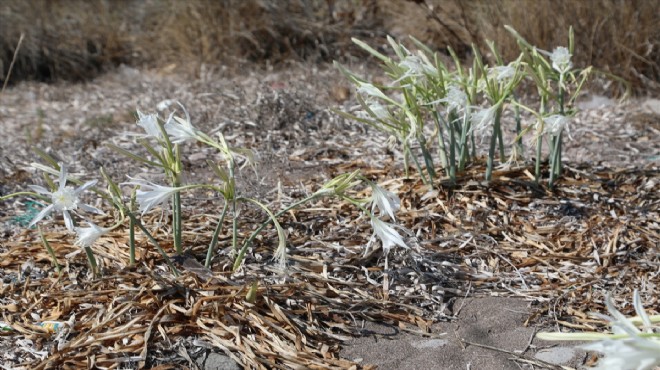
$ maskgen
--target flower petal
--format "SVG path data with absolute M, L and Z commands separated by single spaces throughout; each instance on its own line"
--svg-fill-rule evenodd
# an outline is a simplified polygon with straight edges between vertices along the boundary
M 40 194 L 49 195 L 53 194 L 52 193 L 52 192 L 45 188 L 41 186 L 37 185 L 28 185 L 28 188 Z
M 74 231 L 74 224 L 73 219 L 72 219 L 70 214 L 67 210 L 63 210 L 63 214 L 66 228 L 70 231 Z
M 53 211 L 54 207 L 55 206 L 51 204 L 38 213 L 32 220 L 28 226 L 29 229 L 31 227 L 44 218 L 50 213 Z

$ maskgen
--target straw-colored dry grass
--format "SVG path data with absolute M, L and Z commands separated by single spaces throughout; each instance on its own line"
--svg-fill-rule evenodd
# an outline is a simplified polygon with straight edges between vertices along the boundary
M 475 42 L 485 50 L 484 39 L 493 39 L 509 59 L 515 55 L 517 48 L 514 40 L 502 27 L 509 23 L 536 46 L 547 49 L 566 44 L 568 26 L 573 25 L 576 31 L 576 62 L 580 65 L 590 64 L 623 77 L 632 82 L 637 92 L 659 91 L 660 66 L 660 20 L 654 0 L 605 0 L 583 1 L 508 0 L 492 1 L 429 0 L 421 1 L 389 0 L 291 0 L 274 2 L 257 0 L 137 1 L 78 0 L 64 1 L 36 0 L 6 0 L 0 6 L 0 79 L 4 79 L 21 33 L 27 35 L 15 65 L 13 79 L 85 79 L 120 63 L 175 67 L 184 71 L 198 71 L 201 64 L 213 66 L 234 66 L 245 61 L 266 61 L 276 63 L 294 58 L 315 61 L 328 61 L 342 56 L 349 49 L 351 36 L 367 39 L 390 34 L 401 37 L 411 34 L 441 50 L 450 45 L 467 57 L 470 43 Z

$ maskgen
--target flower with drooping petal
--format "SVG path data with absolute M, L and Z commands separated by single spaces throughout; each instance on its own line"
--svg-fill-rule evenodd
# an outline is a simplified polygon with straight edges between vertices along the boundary
M 569 129 L 568 125 L 570 122 L 570 118 L 562 115 L 552 115 L 543 119 L 544 123 L 544 127 L 543 134 L 549 134 L 555 136 L 559 135 L 565 128 L 568 133 Z
M 572 64 L 571 59 L 572 56 L 569 51 L 566 47 L 558 47 L 551 53 L 550 58 L 552 63 L 552 67 L 557 71 L 563 74 L 567 72 L 572 68 Z
M 612 317 L 601 315 L 611 322 L 613 333 L 628 336 L 621 339 L 608 339 L 581 346 L 582 348 L 603 353 L 604 357 L 598 360 L 598 366 L 592 369 L 620 369 L 651 370 L 660 364 L 660 336 L 643 337 L 641 332 L 632 321 L 627 318 L 615 307 L 609 295 L 606 299 L 606 305 Z M 634 305 L 638 316 L 642 318 L 643 323 L 647 328 L 647 334 L 654 335 L 651 326 L 651 321 L 641 305 L 641 301 L 639 297 L 639 292 L 634 290 Z
M 164 127 L 172 143 L 177 144 L 192 140 L 197 140 L 199 136 L 197 131 L 192 125 L 189 120 L 183 119 L 177 116 L 171 114 L 166 123 Z
M 481 109 L 471 115 L 470 120 L 472 125 L 471 130 L 477 133 L 485 134 L 489 128 L 493 126 L 495 119 L 495 115 L 497 106 L 493 106 L 485 109 Z
M 94 207 L 84 204 L 80 202 L 79 196 L 83 191 L 97 183 L 97 180 L 90 181 L 75 189 L 71 187 L 66 186 L 67 178 L 67 173 L 66 166 L 60 162 L 59 185 L 58 190 L 51 192 L 42 186 L 34 185 L 28 187 L 39 194 L 50 196 L 52 203 L 35 216 L 28 226 L 31 227 L 38 222 L 54 211 L 62 212 L 67 229 L 73 231 L 74 227 L 74 223 L 69 211 L 74 211 L 79 208 L 86 212 L 102 214 L 102 211 Z
M 493 79 L 499 83 L 506 81 L 514 77 L 516 70 L 513 66 L 509 65 L 503 66 L 496 66 L 488 69 L 488 78 Z
M 375 184 L 371 184 L 372 189 L 373 193 L 372 198 L 372 214 L 377 207 L 382 216 L 383 213 L 388 214 L 391 220 L 395 220 L 394 214 L 400 207 L 400 201 L 399 197 L 395 194 L 391 192 L 386 190 Z
M 399 246 L 406 249 L 410 248 L 405 244 L 401 235 L 396 231 L 392 225 L 381 220 L 374 216 L 371 216 L 371 223 L 375 233 L 381 241 L 384 254 L 387 255 L 392 246 L 398 245 Z
M 660 333 L 656 333 L 651 318 L 647 315 L 642 306 L 639 293 L 635 288 L 633 302 L 638 317 L 629 319 L 616 309 L 611 297 L 607 296 L 605 301 L 607 309 L 612 316 L 595 313 L 594 316 L 609 321 L 612 328 L 613 334 L 591 332 L 577 333 L 539 333 L 536 337 L 546 340 L 587 340 L 595 342 L 580 347 L 584 349 L 601 352 L 605 355 L 598 360 L 597 367 L 591 368 L 596 370 L 617 369 L 651 370 L 660 364 Z M 638 329 L 639 321 L 644 330 Z
M 110 231 L 112 229 L 100 227 L 93 223 L 88 221 L 89 227 L 86 228 L 76 227 L 75 230 L 78 236 L 78 237 L 74 245 L 78 246 L 82 248 L 91 247 L 98 239 L 100 237 Z
M 447 91 L 446 97 L 439 101 L 447 103 L 447 111 L 460 111 L 464 109 L 468 104 L 468 98 L 466 93 L 460 88 L 452 84 Z
M 125 184 L 137 185 L 141 187 L 136 191 L 136 199 L 138 203 L 143 215 L 154 207 L 168 201 L 175 193 L 184 189 L 183 187 L 172 187 L 157 185 L 157 184 L 140 179 L 135 179 L 131 178 L 132 181 L 124 183 Z
M 158 119 L 156 114 L 145 114 L 138 110 L 137 109 L 138 119 L 137 125 L 143 128 L 146 133 L 146 135 L 155 138 L 161 138 L 162 134 L 158 123 Z
M 435 75 L 439 74 L 436 67 L 435 67 L 419 56 L 415 55 L 407 55 L 403 61 L 399 63 L 399 66 L 407 71 L 404 74 L 400 79 L 408 77 L 417 76 L 422 76 L 426 74 Z

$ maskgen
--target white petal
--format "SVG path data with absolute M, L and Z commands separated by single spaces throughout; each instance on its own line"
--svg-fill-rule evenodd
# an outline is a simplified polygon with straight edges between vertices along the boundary
M 88 188 L 95 185 L 98 181 L 99 180 L 92 180 L 85 183 L 80 187 L 75 190 L 76 194 L 79 194 Z
M 59 189 L 60 191 L 64 189 L 66 185 L 66 179 L 67 171 L 66 166 L 62 163 L 58 163 L 59 167 L 60 165 L 59 182 Z
M 101 210 L 95 207 L 89 205 L 83 204 L 79 204 L 78 206 L 83 210 L 86 212 L 91 213 L 99 214 L 103 214 L 105 213 Z
M 75 245 L 82 247 L 91 247 L 96 241 L 100 237 L 104 234 L 111 230 L 110 229 L 102 228 L 90 222 L 90 227 L 84 228 L 76 227 L 75 230 L 78 235 L 78 239 L 76 240 Z
M 403 248 L 408 248 L 400 234 L 389 224 L 377 218 L 372 216 L 371 220 L 374 231 L 381 240 L 384 254 L 388 254 L 389 251 L 392 246 L 397 245 Z
M 32 227 L 35 224 L 41 220 L 45 217 L 50 213 L 51 213 L 54 207 L 55 206 L 51 204 L 38 213 L 32 220 L 28 226 L 28 228 Z
M 74 231 L 74 225 L 73 220 L 70 215 L 68 211 L 64 210 L 63 213 L 65 223 L 66 227 L 69 231 Z
M 28 188 L 40 194 L 49 195 L 53 194 L 47 189 L 41 186 L 37 185 L 28 185 Z

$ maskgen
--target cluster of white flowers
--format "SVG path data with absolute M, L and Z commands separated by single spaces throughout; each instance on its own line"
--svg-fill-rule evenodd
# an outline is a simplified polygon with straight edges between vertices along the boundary
M 192 126 L 188 113 L 180 102 L 174 102 L 181 107 L 187 117 L 184 119 L 175 115 L 175 112 L 170 113 L 163 127 L 169 138 L 172 143 L 177 144 L 183 143 L 187 141 L 196 140 L 200 140 L 200 133 Z M 138 117 L 137 125 L 143 128 L 147 136 L 158 139 L 162 139 L 162 133 L 160 129 L 157 114 L 145 114 L 137 109 Z M 170 99 L 159 103 L 158 108 L 162 110 L 174 103 Z

